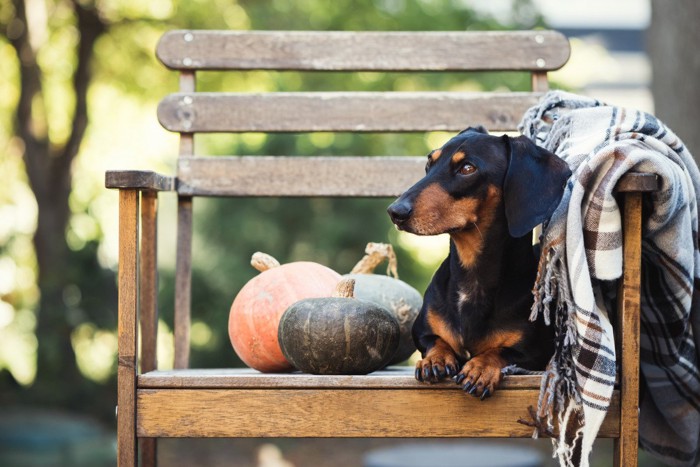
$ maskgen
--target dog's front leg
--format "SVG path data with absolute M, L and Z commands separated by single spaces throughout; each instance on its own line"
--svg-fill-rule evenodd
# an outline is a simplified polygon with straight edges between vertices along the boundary
M 441 337 L 436 337 L 434 341 L 433 345 L 429 347 L 425 353 L 423 358 L 416 363 L 415 378 L 420 381 L 436 382 L 446 377 L 457 375 L 457 370 L 459 366 L 458 358 L 450 345 L 445 342 Z
M 475 397 L 479 397 L 483 400 L 493 394 L 502 380 L 503 376 L 502 370 L 508 363 L 504 355 L 506 348 L 491 348 L 473 357 L 464 365 L 459 373 L 455 376 L 455 380 L 458 385 L 464 383 L 463 389 Z
M 423 358 L 416 363 L 415 377 L 418 381 L 434 383 L 446 377 L 456 375 L 465 358 L 460 359 L 456 351 L 459 347 L 458 335 L 453 331 L 454 326 L 449 325 L 443 309 L 438 306 L 445 301 L 436 289 L 435 279 L 426 292 L 423 306 L 413 326 L 413 336 L 416 346 L 421 352 Z

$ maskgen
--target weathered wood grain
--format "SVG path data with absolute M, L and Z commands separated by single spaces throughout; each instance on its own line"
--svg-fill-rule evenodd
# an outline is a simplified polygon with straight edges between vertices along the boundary
M 157 438 L 142 438 L 144 437 L 138 439 L 139 443 L 139 447 L 140 467 L 155 467 L 158 465 L 157 456 Z
M 659 179 L 656 174 L 648 173 L 629 172 L 620 179 L 615 187 L 615 191 L 620 193 L 637 192 L 651 192 L 659 190 Z
M 340 157 L 322 156 L 309 157 L 295 156 L 219 156 L 215 157 L 181 157 L 178 162 L 178 194 L 190 196 L 336 196 L 391 197 L 399 195 L 424 175 L 425 157 L 378 157 L 344 156 Z M 620 182 L 626 191 L 645 191 L 651 186 L 655 186 L 656 175 L 650 174 L 632 174 L 624 175 Z
M 174 325 L 174 368 L 183 369 L 189 366 L 190 345 L 191 301 L 192 238 L 192 220 L 193 198 L 180 196 L 178 200 L 178 216 L 175 290 Z
M 162 126 L 170 131 L 185 132 L 313 132 L 321 131 L 384 132 L 460 131 L 468 126 L 481 125 L 492 131 L 514 131 L 527 108 L 537 103 L 542 93 L 389 92 L 322 92 L 276 93 L 201 93 L 177 93 L 166 96 L 158 106 L 158 118 Z
M 533 429 L 517 422 L 519 418 L 528 419 L 527 406 L 536 405 L 539 391 L 533 389 L 498 391 L 489 399 L 482 401 L 455 389 L 423 391 L 418 390 L 366 389 L 244 389 L 236 390 L 196 389 L 140 389 L 138 393 L 138 436 L 159 437 L 508 437 L 530 437 Z M 619 432 L 619 413 L 617 392 L 615 392 L 611 410 L 600 432 L 603 437 L 616 436 Z
M 564 65 L 569 58 L 570 48 L 566 37 L 556 31 L 442 32 L 356 32 L 282 31 L 218 31 L 180 30 L 166 33 L 158 43 L 156 53 L 161 62 L 171 69 L 246 70 L 254 69 L 343 71 L 348 70 L 384 71 L 388 70 L 405 71 L 516 70 L 555 70 Z
M 640 326 L 641 243 L 642 207 L 642 193 L 627 193 L 624 200 L 623 279 L 618 290 L 618 338 L 620 342 L 619 357 L 621 372 L 620 378 L 621 416 L 620 438 L 615 440 L 614 464 L 620 467 L 637 465 L 638 451 L 639 404 Z
M 394 389 L 429 390 L 462 389 L 450 380 L 435 384 L 424 384 L 415 380 L 413 367 L 392 367 L 366 375 L 315 375 L 298 373 L 280 374 L 261 373 L 251 369 L 197 369 L 156 371 L 138 376 L 138 388 L 177 388 L 200 389 L 208 388 L 251 389 L 290 388 L 309 389 L 339 389 Z M 539 389 L 541 381 L 540 375 L 514 375 L 505 377 L 501 389 Z
M 157 370 L 158 293 L 157 244 L 158 194 L 154 191 L 148 190 L 141 193 L 141 240 L 140 271 L 139 308 L 141 331 L 141 373 Z M 157 438 L 140 438 L 139 443 L 139 454 L 141 467 L 155 467 L 157 463 Z
M 182 369 L 189 367 L 191 308 L 191 290 L 192 282 L 191 271 L 192 265 L 193 201 L 191 197 L 178 194 L 178 210 L 177 233 L 174 319 L 174 368 Z M 190 132 L 180 133 L 179 156 L 190 157 L 194 155 L 194 134 Z M 193 93 L 196 89 L 196 76 L 194 71 L 185 70 L 180 73 L 180 92 Z
M 175 181 L 173 177 L 162 175 L 152 171 L 134 170 L 111 170 L 106 172 L 105 177 L 105 187 L 111 189 L 132 189 L 162 191 L 173 191 L 175 186 Z
M 548 91 L 549 87 L 548 77 L 546 72 L 537 71 L 531 74 L 531 87 L 532 91 L 544 93 Z
M 139 308 L 141 331 L 141 372 L 146 373 L 157 369 L 157 340 L 158 306 L 157 236 L 157 208 L 158 200 L 156 191 L 144 191 L 141 195 L 141 229 L 140 268 Z
M 179 82 L 179 92 L 184 93 L 194 93 L 196 90 L 196 76 L 195 71 L 189 70 L 185 70 L 180 73 Z M 180 134 L 179 149 L 179 155 L 194 155 L 194 133 L 183 132 Z
M 119 190 L 119 257 L 118 280 L 119 285 L 118 302 L 118 386 L 117 402 L 118 404 L 117 421 L 118 438 L 117 459 L 119 467 L 134 467 L 137 461 L 136 434 L 136 406 L 137 340 L 138 282 L 138 248 L 139 226 L 138 220 L 139 202 L 139 192 L 135 190 Z
M 424 176 L 425 157 L 334 157 L 234 156 L 230 157 L 210 157 L 180 158 L 178 162 L 178 192 L 183 195 L 211 196 L 396 196 Z

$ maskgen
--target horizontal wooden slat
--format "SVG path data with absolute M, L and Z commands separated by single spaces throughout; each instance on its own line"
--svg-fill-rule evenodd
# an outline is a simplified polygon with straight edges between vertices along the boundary
M 519 418 L 528 419 L 527 406 L 536 406 L 539 390 L 499 390 L 490 398 L 483 401 L 466 394 L 458 388 L 426 391 L 395 389 L 276 389 L 139 389 L 137 396 L 137 432 L 140 437 L 451 437 L 530 437 L 533 429 L 517 422 Z M 599 433 L 603 437 L 616 436 L 619 432 L 619 393 L 615 390 L 610 411 Z
M 178 162 L 178 191 L 181 195 L 204 196 L 300 196 L 391 197 L 399 195 L 424 175 L 425 157 L 360 157 L 350 156 L 336 157 L 232 156 L 228 157 L 181 157 Z
M 525 111 L 538 102 L 542 93 L 490 93 L 426 92 L 310 92 L 306 93 L 177 93 L 166 96 L 158 106 L 158 118 L 162 126 L 171 131 L 184 132 L 305 132 L 328 131 L 378 132 L 459 131 L 471 125 L 484 125 L 488 130 L 501 131 L 515 130 Z
M 420 70 L 431 71 L 456 70 L 554 70 L 564 65 L 569 58 L 570 48 L 566 37 L 555 31 L 446 32 L 313 32 L 291 31 L 219 31 L 177 30 L 164 34 L 157 47 L 157 57 L 168 67 L 174 69 L 207 69 L 211 70 L 230 69 L 246 70 L 255 69 L 313 70 L 365 70 L 369 71 L 392 70 L 401 71 Z
M 333 157 L 327 156 L 308 157 L 294 156 L 221 156 L 217 157 L 180 157 L 178 164 L 177 190 L 181 195 L 194 196 L 299 196 L 363 197 L 397 197 L 424 176 L 425 157 L 372 157 L 350 156 Z M 619 185 L 626 191 L 652 191 L 656 186 L 656 174 L 629 173 L 621 178 Z
M 282 374 L 261 373 L 251 369 L 198 369 L 154 371 L 138 376 L 138 384 L 139 388 L 186 388 L 191 389 L 214 388 L 260 389 L 269 388 L 285 388 L 328 389 L 332 388 L 351 389 L 394 389 L 429 390 L 451 388 L 458 388 L 450 379 L 437 384 L 425 384 L 417 382 L 414 377 L 414 369 L 410 367 L 393 367 L 367 375 L 314 375 L 298 373 Z M 501 388 L 508 389 L 522 388 L 539 389 L 542 377 L 535 375 L 514 375 L 505 377 Z
M 105 184 L 106 188 L 115 189 L 131 189 L 161 191 L 173 191 L 175 188 L 175 181 L 174 177 L 162 175 L 152 171 L 130 170 L 112 170 L 105 173 Z

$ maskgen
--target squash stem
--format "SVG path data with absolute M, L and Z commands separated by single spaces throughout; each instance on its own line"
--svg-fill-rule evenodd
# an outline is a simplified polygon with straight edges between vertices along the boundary
M 351 278 L 344 278 L 337 284 L 331 296 L 335 298 L 354 298 L 354 294 L 355 280 Z
M 388 244 L 371 242 L 366 245 L 365 256 L 355 265 L 350 274 L 372 274 L 377 266 L 385 260 L 388 260 L 387 275 L 392 276 L 398 280 L 397 261 L 392 245 Z
M 280 266 L 280 263 L 273 257 L 265 253 L 257 252 L 252 255 L 251 261 L 251 265 L 256 269 L 261 272 Z

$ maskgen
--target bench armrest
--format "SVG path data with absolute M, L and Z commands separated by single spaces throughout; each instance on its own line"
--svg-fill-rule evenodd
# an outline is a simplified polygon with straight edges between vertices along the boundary
M 152 171 L 132 170 L 112 170 L 105 173 L 105 187 L 111 189 L 130 189 L 154 191 L 175 191 L 175 177 L 163 175 Z
M 657 191 L 660 185 L 659 178 L 656 174 L 650 173 L 629 172 L 622 176 L 615 187 L 615 191 L 619 193 L 636 192 L 650 192 Z

